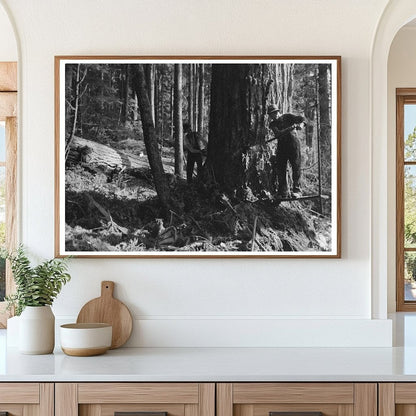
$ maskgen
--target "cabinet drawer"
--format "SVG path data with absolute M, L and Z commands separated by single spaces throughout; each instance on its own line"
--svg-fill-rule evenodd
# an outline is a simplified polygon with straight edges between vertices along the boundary
M 17 416 L 35 415 L 50 416 L 54 416 L 54 407 L 53 384 L 47 383 L 0 383 L 0 415 Z
M 59 383 L 55 385 L 56 416 L 112 416 L 125 413 L 131 415 L 137 413 L 141 416 L 215 416 L 215 384 L 211 383 Z
M 222 383 L 217 385 L 217 416 L 286 416 L 373 416 L 377 416 L 377 385 L 373 383 L 233 383 Z

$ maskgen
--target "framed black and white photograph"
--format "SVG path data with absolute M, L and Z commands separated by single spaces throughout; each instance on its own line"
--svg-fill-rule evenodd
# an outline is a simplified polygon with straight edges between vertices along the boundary
M 55 214 L 56 256 L 119 257 L 340 257 L 341 225 L 340 203 L 341 57 L 108 57 L 60 56 L 55 58 L 56 204 Z

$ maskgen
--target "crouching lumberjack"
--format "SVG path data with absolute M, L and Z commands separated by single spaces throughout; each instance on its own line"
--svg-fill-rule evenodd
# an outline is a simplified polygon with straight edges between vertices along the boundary
M 302 127 L 298 126 L 304 121 L 304 117 L 288 113 L 281 115 L 277 105 L 270 105 L 268 108 L 268 115 L 271 120 L 269 125 L 275 136 L 272 140 L 278 139 L 276 155 L 276 168 L 278 180 L 278 190 L 277 197 L 281 199 L 290 197 L 287 182 L 287 164 L 290 163 L 292 170 L 293 184 L 292 195 L 295 199 L 301 196 L 300 182 L 301 168 L 301 144 L 296 132 Z

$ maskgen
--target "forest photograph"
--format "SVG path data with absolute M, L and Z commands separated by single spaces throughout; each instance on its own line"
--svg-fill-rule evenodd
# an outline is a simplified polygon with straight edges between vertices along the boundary
M 339 203 L 340 163 L 340 58 L 277 58 L 263 59 L 131 58 L 56 57 L 56 150 L 57 154 L 56 219 L 56 252 L 57 256 L 211 257 L 339 257 L 340 221 Z

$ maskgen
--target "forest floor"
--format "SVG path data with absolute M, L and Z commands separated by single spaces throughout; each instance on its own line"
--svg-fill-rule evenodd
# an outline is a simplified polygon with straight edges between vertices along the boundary
M 137 141 L 123 144 L 123 148 L 137 155 L 143 155 L 143 164 L 133 172 L 110 175 L 75 165 L 66 168 L 66 223 L 65 238 L 67 251 L 140 252 L 151 251 L 204 252 L 270 252 L 329 251 L 331 247 L 331 219 L 316 212 L 311 201 L 294 201 L 276 202 L 270 195 L 259 199 L 252 196 L 246 200 L 233 200 L 197 181 L 189 186 L 184 179 L 173 176 L 173 148 L 162 147 L 163 163 L 168 176 L 174 206 L 168 215 L 164 215 L 159 203 L 144 148 L 140 148 Z

